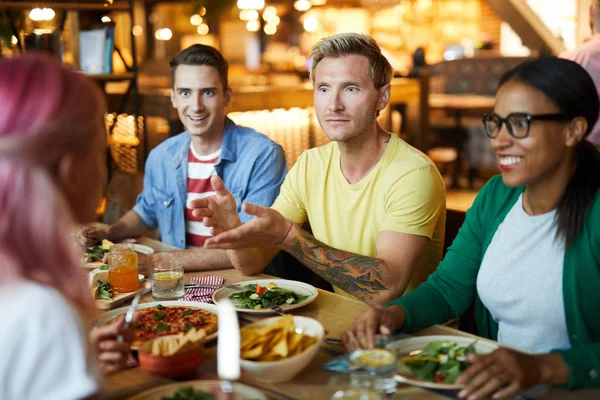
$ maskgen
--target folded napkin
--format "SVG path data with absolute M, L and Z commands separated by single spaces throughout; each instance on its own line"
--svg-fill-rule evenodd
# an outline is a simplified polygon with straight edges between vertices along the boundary
M 212 299 L 212 295 L 219 287 L 223 285 L 224 281 L 223 277 L 215 276 L 203 276 L 201 277 L 193 277 L 190 282 L 192 284 L 213 285 L 217 287 L 213 288 L 191 288 L 187 290 L 184 299 L 186 301 L 196 301 L 206 303 L 213 303 Z

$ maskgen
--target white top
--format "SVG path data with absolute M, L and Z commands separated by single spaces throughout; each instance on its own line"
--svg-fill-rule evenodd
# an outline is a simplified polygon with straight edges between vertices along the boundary
M 90 396 L 98 391 L 97 374 L 88 357 L 88 343 L 80 318 L 74 309 L 59 292 L 54 289 L 28 281 L 20 281 L 0 287 L 0 304 L 2 305 L 0 337 L 0 399 L 30 399 L 61 400 L 80 399 Z
M 566 325 L 562 285 L 565 248 L 564 240 L 556 238 L 555 210 L 542 215 L 530 216 L 523 209 L 522 194 L 498 228 L 483 258 L 477 279 L 477 291 L 482 301 L 493 317 L 499 324 L 498 341 L 508 345 L 530 350 L 537 353 L 546 353 L 553 349 L 571 348 Z
M 205 226 L 202 222 L 202 218 L 197 218 L 192 216 L 192 209 L 189 205 L 191 201 L 201 198 L 209 197 L 215 195 L 215 193 L 210 182 L 211 177 L 216 174 L 215 165 L 218 161 L 221 153 L 221 149 L 209 155 L 201 155 L 196 152 L 192 144 L 190 144 L 190 151 L 188 155 L 188 167 L 187 190 L 185 221 L 186 233 L 186 247 L 203 247 L 204 243 L 207 238 L 212 236 L 211 232 L 211 228 Z

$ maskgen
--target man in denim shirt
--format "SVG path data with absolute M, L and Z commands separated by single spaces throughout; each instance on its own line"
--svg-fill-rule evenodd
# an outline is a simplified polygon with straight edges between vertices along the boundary
M 214 175 L 221 177 L 235 198 L 240 219 L 246 223 L 252 216 L 241 211 L 241 203 L 246 202 L 270 206 L 278 195 L 280 186 L 285 177 L 286 165 L 283 150 L 279 145 L 252 129 L 239 126 L 225 116 L 225 107 L 231 103 L 232 91 L 227 82 L 228 63 L 217 50 L 209 46 L 196 44 L 179 53 L 170 63 L 174 85 L 170 99 L 187 131 L 163 142 L 151 152 L 146 163 L 143 193 L 138 196 L 136 205 L 117 222 L 106 228 L 84 227 L 80 232 L 80 240 L 87 245 L 106 238 L 113 241 L 139 236 L 158 226 L 163 242 L 187 250 L 156 254 L 149 256 L 139 255 L 140 267 L 165 259 L 182 261 L 187 270 L 202 270 L 226 268 L 233 266 L 225 250 L 210 250 L 202 248 L 204 241 L 214 233 L 203 225 L 201 218 L 193 217 L 187 205 L 189 201 L 216 194 L 210 183 L 210 177 Z

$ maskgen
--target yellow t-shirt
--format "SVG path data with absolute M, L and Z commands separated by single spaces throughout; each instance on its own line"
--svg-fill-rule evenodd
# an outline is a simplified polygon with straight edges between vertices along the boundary
M 375 257 L 378 236 L 383 230 L 424 236 L 430 239 L 424 252 L 411 277 L 407 290 L 412 290 L 427 278 L 442 259 L 446 212 L 445 193 L 443 181 L 436 167 L 428 157 L 396 136 L 391 134 L 390 140 L 381 158 L 373 169 L 357 183 L 350 185 L 343 175 L 340 166 L 340 154 L 338 144 L 334 142 L 304 152 L 297 161 L 284 180 L 278 197 L 272 207 L 289 219 L 300 224 L 309 221 L 314 237 L 318 240 L 334 248 L 369 257 Z M 336 292 L 346 294 L 340 288 L 334 288 Z

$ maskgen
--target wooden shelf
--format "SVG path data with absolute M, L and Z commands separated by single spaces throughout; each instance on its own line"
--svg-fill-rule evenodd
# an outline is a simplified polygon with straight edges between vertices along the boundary
M 83 74 L 93 80 L 107 82 L 113 82 L 131 80 L 135 77 L 135 73 L 125 73 L 121 74 Z
M 87 1 L 64 1 L 56 0 L 51 2 L 39 1 L 4 1 L 0 2 L 0 10 L 7 9 L 29 9 L 43 7 L 55 9 L 76 10 L 101 10 L 114 11 L 118 10 L 125 11 L 129 10 L 129 5 L 125 2 L 119 2 L 115 1 L 114 3 L 109 5 L 104 1 L 95 1 L 91 2 Z

